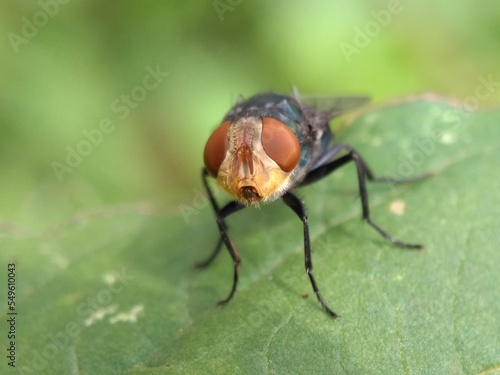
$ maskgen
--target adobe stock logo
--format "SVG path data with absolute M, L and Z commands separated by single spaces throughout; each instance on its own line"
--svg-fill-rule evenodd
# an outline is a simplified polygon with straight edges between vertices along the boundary
M 235 8 L 237 6 L 241 4 L 242 0 L 213 0 L 212 4 L 218 16 L 220 21 L 223 22 L 225 18 L 224 13 L 229 12 L 227 11 L 232 12 Z
M 51 18 L 55 17 L 60 12 L 60 5 L 65 5 L 71 0 L 41 0 L 37 2 L 41 9 L 33 14 L 31 18 L 25 17 L 21 18 L 22 23 L 20 35 L 10 31 L 7 36 L 12 47 L 15 52 L 18 53 L 21 44 L 26 44 L 38 34 L 40 28 L 42 28 L 46 26 Z
M 103 142 L 105 135 L 113 132 L 116 128 L 114 121 L 109 117 L 105 117 L 100 120 L 98 125 L 92 129 L 82 131 L 83 137 L 75 146 L 66 145 L 66 156 L 63 162 L 57 161 L 53 161 L 51 166 L 59 181 L 61 182 L 65 173 L 70 173 L 83 162 L 84 158 L 90 155 L 95 147 L 99 146 Z M 118 120 L 123 120 L 128 117 L 132 109 L 137 108 L 148 96 L 151 91 L 156 89 L 170 73 L 159 70 L 162 69 L 158 63 L 154 69 L 148 65 L 145 69 L 147 73 L 143 78 L 141 84 L 133 87 L 128 94 L 123 94 L 111 102 L 110 108 L 113 113 L 117 114 Z
M 470 139 L 468 128 L 467 120 L 479 107 L 481 101 L 487 100 L 492 96 L 494 92 L 500 88 L 500 81 L 495 81 L 491 73 L 486 77 L 481 75 L 476 78 L 478 82 L 473 93 L 457 104 L 449 108 L 441 115 L 443 120 L 434 128 L 430 134 L 419 139 L 414 139 L 411 144 L 409 150 L 406 155 L 400 155 L 398 158 L 399 162 L 396 173 L 386 170 L 384 175 L 395 179 L 408 178 L 416 173 L 417 169 L 437 150 L 440 145 L 448 145 L 456 142 L 458 138 L 466 139 Z
M 365 24 L 363 28 L 357 26 L 353 29 L 355 33 L 352 44 L 344 42 L 340 43 L 340 48 L 346 61 L 350 63 L 354 54 L 359 54 L 363 48 L 367 47 L 371 43 L 372 39 L 378 36 L 382 30 L 388 26 L 393 19 L 393 16 L 402 12 L 404 8 L 401 0 L 389 0 L 385 9 L 377 11 L 373 10 L 370 13 L 372 19 Z M 407 2 L 412 0 L 406 0 Z

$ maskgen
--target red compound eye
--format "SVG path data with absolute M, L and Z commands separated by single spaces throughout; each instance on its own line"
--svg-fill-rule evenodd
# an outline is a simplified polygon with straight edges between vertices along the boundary
M 211 135 L 208 140 L 205 146 L 204 153 L 204 163 L 206 168 L 211 175 L 215 177 L 217 176 L 219 168 L 223 161 L 226 153 L 228 141 L 227 137 L 228 129 L 231 124 L 231 121 L 226 121 L 219 126 Z
M 300 156 L 300 145 L 297 138 L 291 129 L 279 120 L 265 116 L 262 120 L 263 127 L 262 130 L 262 145 L 267 155 L 277 163 L 283 171 L 288 172 L 292 171 L 298 163 Z

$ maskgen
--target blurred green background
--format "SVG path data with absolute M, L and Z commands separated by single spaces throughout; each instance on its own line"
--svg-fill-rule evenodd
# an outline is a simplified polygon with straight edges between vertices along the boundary
M 238 95 L 248 96 L 260 91 L 271 90 L 288 92 L 293 84 L 304 94 L 370 94 L 377 104 L 403 96 L 430 91 L 462 100 L 475 95 L 482 79 L 500 83 L 500 3 L 496 1 L 384 1 L 362 0 L 340 2 L 326 1 L 151 1 L 145 2 L 60 0 L 24 1 L 5 0 L 0 5 L 1 58 L 0 143 L 0 225 L 15 230 L 40 230 L 72 217 L 79 212 L 105 206 L 148 201 L 161 210 L 176 212 L 182 202 L 189 204 L 201 186 L 200 175 L 204 142 Z M 498 103 L 500 96 L 499 83 L 481 91 L 481 107 Z M 96 133 L 102 121 L 109 121 L 108 133 Z M 80 160 L 68 155 L 78 150 L 85 154 Z M 70 157 L 75 166 L 60 170 Z M 94 145 L 90 144 L 85 134 L 94 134 Z M 150 71 L 158 71 L 155 82 Z M 54 169 L 55 162 L 59 167 L 59 177 Z

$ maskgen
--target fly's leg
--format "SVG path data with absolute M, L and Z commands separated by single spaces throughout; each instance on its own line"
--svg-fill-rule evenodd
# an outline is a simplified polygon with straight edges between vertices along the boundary
M 403 242 L 390 235 L 371 219 L 369 209 L 368 200 L 368 196 L 366 188 L 365 174 L 370 179 L 374 180 L 374 177 L 359 154 L 351 149 L 348 155 L 355 164 L 357 169 L 359 190 L 361 195 L 363 218 L 376 230 L 384 237 L 391 242 L 396 245 L 402 247 L 412 249 L 422 249 L 424 245 L 418 244 L 414 244 Z
M 402 179 L 387 177 L 375 177 L 360 155 L 354 149 L 347 145 L 338 145 L 347 152 L 347 154 L 331 162 L 317 168 L 309 173 L 302 184 L 307 184 L 315 181 L 331 173 L 351 161 L 355 163 L 357 171 L 359 189 L 362 205 L 362 217 L 378 232 L 385 238 L 395 245 L 405 248 L 412 249 L 422 249 L 424 245 L 407 243 L 399 240 L 389 234 L 371 219 L 368 202 L 368 195 L 366 187 L 366 178 L 372 182 L 405 183 L 414 182 L 430 176 L 430 174 L 419 176 L 409 179 Z
M 339 316 L 331 310 L 324 301 L 322 296 L 317 286 L 313 273 L 313 267 L 312 263 L 311 254 L 309 234 L 309 229 L 308 220 L 304 205 L 296 196 L 289 192 L 287 192 L 282 196 L 283 200 L 297 215 L 303 223 L 304 233 L 304 246 L 305 264 L 305 268 L 311 283 L 312 287 L 317 298 L 324 310 L 331 316 L 335 319 Z
M 209 177 L 207 170 L 203 168 L 201 175 L 203 182 L 203 186 L 204 186 L 213 209 L 216 214 L 220 211 L 219 206 L 208 184 L 207 178 Z M 216 258 L 220 251 L 223 241 L 221 236 L 214 250 L 206 260 L 194 264 L 195 268 L 204 268 L 210 265 L 215 258 Z
M 211 204 L 215 213 L 219 211 L 219 207 L 211 190 L 208 183 L 208 179 L 209 175 L 208 171 L 204 168 L 202 170 L 202 179 L 204 187 L 208 195 Z
M 225 244 L 234 263 L 233 279 L 233 283 L 231 291 L 227 298 L 218 302 L 217 305 L 222 305 L 230 301 L 236 291 L 239 278 L 240 257 L 237 251 L 229 237 L 227 231 L 227 227 L 224 220 L 227 216 L 244 208 L 245 206 L 236 201 L 231 201 L 221 209 L 219 208 L 211 190 L 210 189 L 207 181 L 208 173 L 204 168 L 202 176 L 205 188 L 207 192 L 216 216 L 216 220 L 221 236 L 215 249 L 208 259 L 197 264 L 197 267 L 205 267 L 211 263 L 219 253 L 223 243 Z
M 355 153 L 363 166 L 364 173 L 366 177 L 370 182 L 383 183 L 403 184 L 416 182 L 433 176 L 432 172 L 408 178 L 397 178 L 385 176 L 375 176 L 371 170 L 357 152 L 349 146 L 344 144 L 338 144 L 339 150 L 345 150 L 349 153 L 331 162 L 316 168 L 307 174 L 301 185 L 302 186 L 310 184 L 319 180 L 351 161 L 353 160 L 351 153 Z
M 239 278 L 240 257 L 237 251 L 229 237 L 227 233 L 226 224 L 225 226 L 224 218 L 235 212 L 236 212 L 245 207 L 236 201 L 231 201 L 218 212 L 216 214 L 216 218 L 222 240 L 225 244 L 232 258 L 234 263 L 234 267 L 233 284 L 231 291 L 227 298 L 218 302 L 217 305 L 223 305 L 231 300 L 236 290 Z
M 357 155 L 359 162 L 363 165 L 363 169 L 366 176 L 370 182 L 385 183 L 400 184 L 411 183 L 423 180 L 432 176 L 432 174 L 428 173 L 407 178 L 398 178 L 383 176 L 376 177 L 361 157 L 356 151 L 349 147 L 351 151 L 350 152 Z M 349 154 L 347 155 L 347 159 L 344 163 L 348 162 L 349 160 L 353 160 L 353 157 L 349 158 Z
M 195 263 L 195 268 L 200 269 L 205 268 L 210 265 L 215 258 L 216 258 L 220 251 L 222 247 L 223 241 L 222 237 L 220 237 L 218 242 L 214 250 L 208 258 L 202 261 Z
M 208 195 L 211 204 L 213 209 L 216 214 L 220 211 L 219 207 L 211 190 L 208 184 L 207 178 L 209 177 L 207 170 L 203 167 L 202 174 L 202 179 L 204 187 Z M 214 250 L 211 254 L 206 260 L 199 262 L 195 263 L 195 268 L 201 269 L 206 267 L 211 264 L 216 257 L 219 253 L 222 247 L 223 241 L 222 236 L 221 236 Z M 225 229 L 227 230 L 227 226 Z

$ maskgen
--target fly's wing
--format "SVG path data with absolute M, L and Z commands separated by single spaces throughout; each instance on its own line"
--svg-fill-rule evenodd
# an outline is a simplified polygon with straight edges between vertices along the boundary
M 313 147 L 313 159 L 312 170 L 333 160 L 340 149 L 335 146 L 333 135 L 329 126 L 329 122 L 334 118 L 339 116 L 363 105 L 370 101 L 369 97 L 365 96 L 335 96 L 329 97 L 325 96 L 309 97 L 300 97 L 296 88 L 293 88 L 293 96 L 300 106 L 307 124 L 311 126 L 312 130 L 316 137 Z
M 300 96 L 297 89 L 294 86 L 293 91 L 293 95 L 295 99 L 299 104 L 305 116 L 309 121 L 312 126 L 323 126 L 331 120 L 354 109 L 362 106 L 368 103 L 371 99 L 367 96 Z

